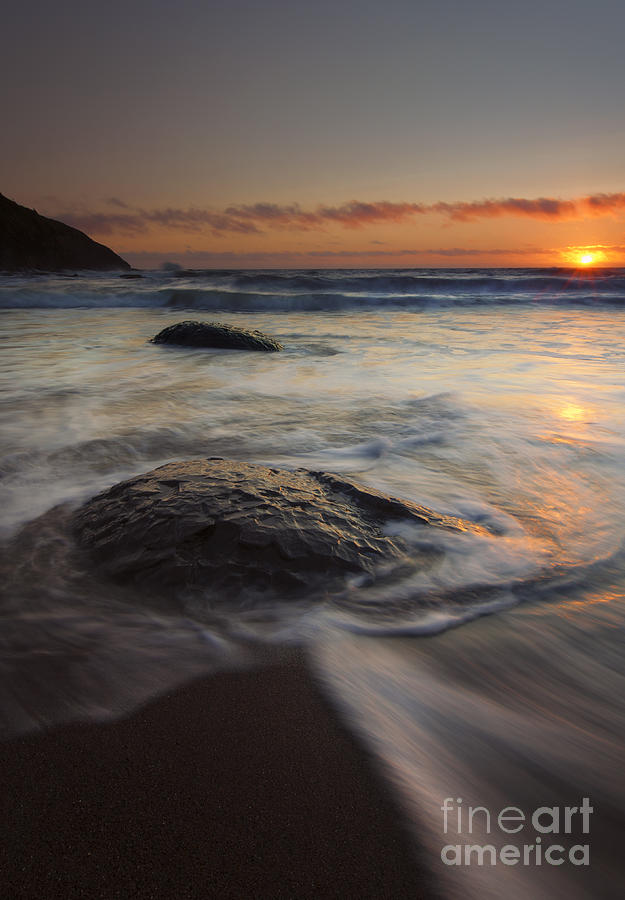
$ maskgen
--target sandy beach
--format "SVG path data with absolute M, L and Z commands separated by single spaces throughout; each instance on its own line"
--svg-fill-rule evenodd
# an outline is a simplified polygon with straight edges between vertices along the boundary
M 3 831 L 0 870 L 0 895 L 18 898 L 135 897 L 139 898 L 278 897 L 432 897 L 432 893 L 396 807 L 369 760 L 324 704 L 301 655 L 295 655 L 257 671 L 218 675 L 196 681 L 145 706 L 130 717 L 112 723 L 67 725 L 0 744 L 0 760 Z

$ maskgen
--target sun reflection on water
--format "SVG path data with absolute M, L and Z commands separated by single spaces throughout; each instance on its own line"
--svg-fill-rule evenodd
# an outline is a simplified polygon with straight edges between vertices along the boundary
M 575 422 L 584 421 L 587 417 L 586 410 L 581 406 L 575 403 L 567 402 L 558 411 L 558 415 L 565 420 Z

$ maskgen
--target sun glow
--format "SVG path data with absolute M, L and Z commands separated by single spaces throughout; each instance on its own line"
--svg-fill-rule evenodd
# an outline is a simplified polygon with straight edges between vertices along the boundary
M 607 248 L 600 245 L 574 245 L 568 247 L 563 253 L 563 260 L 570 266 L 576 268 L 602 266 L 609 263 Z
M 558 411 L 560 416 L 561 417 L 569 421 L 580 421 L 584 420 L 587 414 L 584 408 L 574 403 L 567 403 Z

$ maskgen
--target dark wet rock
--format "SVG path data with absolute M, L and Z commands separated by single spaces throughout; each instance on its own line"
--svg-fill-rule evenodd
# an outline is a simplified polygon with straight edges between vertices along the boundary
M 172 325 L 164 329 L 153 338 L 151 342 L 185 346 L 190 347 L 223 348 L 265 351 L 272 352 L 282 350 L 283 346 L 273 338 L 258 331 L 250 331 L 226 324 L 213 322 L 209 323 L 189 320 Z
M 288 471 L 219 458 L 168 464 L 117 485 L 88 501 L 74 516 L 73 527 L 80 545 L 104 575 L 154 594 L 183 597 L 199 592 L 210 602 L 234 600 L 260 593 L 290 598 L 342 587 L 349 575 L 373 576 L 386 568 L 428 564 L 435 556 L 430 550 L 417 557 L 412 547 L 409 555 L 402 539 L 385 535 L 382 528 L 391 519 L 410 520 L 422 525 L 463 531 L 467 523 L 375 491 L 342 476 L 304 470 Z
M 56 220 L 41 216 L 35 211 L 22 206 L 0 194 L 0 270 L 11 272 L 34 270 L 56 271 L 70 269 L 101 270 L 131 270 L 130 265 L 107 247 L 94 241 L 81 231 Z

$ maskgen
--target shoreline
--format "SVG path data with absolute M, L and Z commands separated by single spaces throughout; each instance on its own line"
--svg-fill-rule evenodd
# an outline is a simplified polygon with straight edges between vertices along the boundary
M 0 893 L 15 897 L 151 897 L 353 897 L 434 898 L 431 879 L 416 859 L 417 851 L 390 792 L 360 746 L 324 702 L 300 651 L 291 653 L 286 659 L 255 671 L 219 673 L 198 679 L 149 703 L 127 717 L 113 722 L 68 724 L 0 743 L 0 795 L 5 826 L 0 866 Z

